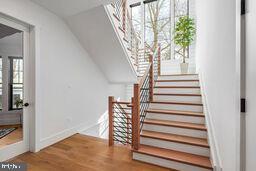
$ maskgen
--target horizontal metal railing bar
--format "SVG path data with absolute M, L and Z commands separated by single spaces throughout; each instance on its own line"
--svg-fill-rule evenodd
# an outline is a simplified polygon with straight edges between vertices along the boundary
M 116 111 L 114 111 L 119 109 L 113 108 L 114 109 L 115 109 L 113 112 L 119 115 L 130 115 L 133 114 L 125 111 L 124 112 Z M 126 110 L 125 108 L 124 110 Z
M 112 127 L 117 128 L 128 129 L 126 128 L 128 127 L 116 126 L 115 125 Z M 131 128 L 127 128 L 129 129 L 131 129 Z
M 119 142 L 125 145 L 126 144 L 131 144 L 131 142 L 127 141 L 122 141 L 115 139 L 114 140 L 114 141 Z
M 129 117 L 131 118 L 124 117 L 120 117 L 114 116 L 114 118 L 124 119 L 125 120 L 129 120 L 129 121 L 133 118 Z
M 120 104 L 127 104 L 128 105 L 132 103 L 130 102 L 118 101 L 113 101 L 113 103 Z
M 127 140 L 132 140 L 128 138 L 132 137 L 131 136 L 131 133 L 128 137 L 125 133 L 125 135 L 116 134 L 115 132 L 114 136 L 115 138 L 119 138 Z
M 126 134 L 130 134 L 131 136 L 132 132 L 126 132 L 117 130 L 114 132 L 119 133 Z
M 131 125 L 133 123 L 122 122 L 118 121 L 120 122 L 114 121 L 112 122 L 117 123 L 128 125 Z

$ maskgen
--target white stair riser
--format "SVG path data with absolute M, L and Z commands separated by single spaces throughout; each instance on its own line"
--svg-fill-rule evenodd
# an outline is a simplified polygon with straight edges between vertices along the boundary
M 194 82 L 190 81 L 192 82 L 156 82 L 156 86 L 199 86 L 199 82 L 197 81 L 192 81 Z
M 204 117 L 200 117 L 188 116 L 181 115 L 165 114 L 159 114 L 151 113 L 147 113 L 147 114 L 146 118 L 149 119 L 165 120 L 170 121 L 186 122 L 190 123 L 203 124 L 205 123 L 205 121 Z
M 200 88 L 154 88 L 154 93 L 166 93 L 179 94 L 177 93 L 183 94 L 181 93 L 186 94 L 200 94 Z
M 206 157 L 210 157 L 210 152 L 209 148 L 198 146 L 186 144 L 176 142 L 166 141 L 158 139 L 149 138 L 145 137 L 141 137 L 141 139 L 140 143 L 146 145 L 162 148 L 178 151 L 189 153 L 197 155 L 205 156 Z
M 201 103 L 202 101 L 201 96 L 183 96 L 167 95 L 154 95 L 153 99 L 157 101 L 170 101 L 185 102 L 194 102 Z
M 161 80 L 192 80 L 199 79 L 198 76 L 199 75 L 184 75 L 180 76 L 159 76 L 158 79 Z
M 148 65 L 149 63 L 149 62 L 141 60 L 138 62 L 143 65 Z
M 171 110 L 186 111 L 199 112 L 203 112 L 203 108 L 202 106 L 190 105 L 185 105 L 169 104 L 165 104 L 155 103 L 151 103 L 150 106 L 150 108 L 155 109 Z
M 144 123 L 143 128 L 143 130 L 159 132 L 165 133 L 169 133 L 174 134 L 187 136 L 199 138 L 207 138 L 207 132 L 202 130 L 189 129 L 176 127 L 167 126 L 157 125 L 150 124 Z
M 178 162 L 164 159 L 161 158 L 139 153 L 133 152 L 133 159 L 144 162 L 153 164 L 164 167 L 168 168 L 173 169 L 184 171 L 211 171 L 211 170 L 195 166 Z

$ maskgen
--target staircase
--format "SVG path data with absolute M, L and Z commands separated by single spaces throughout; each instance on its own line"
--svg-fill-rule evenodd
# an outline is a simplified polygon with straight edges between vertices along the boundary
M 153 98 L 153 101 L 150 102 L 149 107 L 146 111 L 146 115 L 140 136 L 140 144 L 137 150 L 133 149 L 133 159 L 173 169 L 184 171 L 209 171 L 213 169 L 210 159 L 210 147 L 207 140 L 207 129 L 205 125 L 205 117 L 203 113 L 203 107 L 200 90 L 198 75 L 194 74 L 187 75 L 181 75 L 159 76 L 155 82 Z

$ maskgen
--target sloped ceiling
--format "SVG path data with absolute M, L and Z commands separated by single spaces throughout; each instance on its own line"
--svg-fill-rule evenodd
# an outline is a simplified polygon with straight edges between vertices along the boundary
M 86 11 L 95 7 L 103 4 L 103 5 L 111 3 L 111 2 L 115 0 L 30 0 L 42 6 L 61 17 L 64 18 Z
M 0 39 L 1 39 L 7 36 L 13 35 L 13 34 L 21 32 L 21 31 L 7 26 L 2 24 L 0 24 Z

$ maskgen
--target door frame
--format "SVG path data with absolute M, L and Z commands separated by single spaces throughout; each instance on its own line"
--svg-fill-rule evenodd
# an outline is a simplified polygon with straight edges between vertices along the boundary
M 9 145 L 0 149 L 0 161 L 4 161 L 26 152 L 29 151 L 33 151 L 35 152 L 40 150 L 36 148 L 36 144 L 37 140 L 35 140 L 36 136 L 36 131 L 33 131 L 33 129 L 36 130 L 35 117 L 35 58 L 35 40 L 35 27 L 25 23 L 13 18 L 0 13 L 0 23 L 4 24 L 17 29 L 23 31 L 23 50 L 24 72 L 24 102 L 27 102 L 31 105 L 28 107 L 23 109 L 23 140 L 19 142 Z
M 236 74 L 236 96 L 237 109 L 238 110 L 239 110 L 238 116 L 233 116 L 235 117 L 237 122 L 236 125 L 237 125 L 236 132 L 236 150 L 237 148 L 236 155 L 237 153 L 236 160 L 236 171 L 244 171 L 244 166 L 245 162 L 244 157 L 244 150 L 245 146 L 244 141 L 245 117 L 244 113 L 241 112 L 241 98 L 244 98 L 245 96 L 245 53 L 244 55 L 245 49 L 245 31 L 244 24 L 245 20 L 244 16 L 241 15 L 241 0 L 236 0 Z

